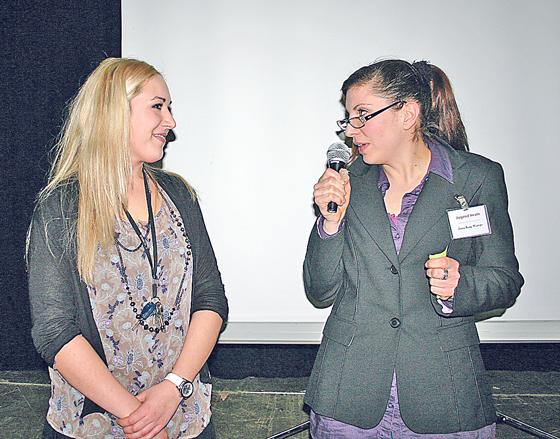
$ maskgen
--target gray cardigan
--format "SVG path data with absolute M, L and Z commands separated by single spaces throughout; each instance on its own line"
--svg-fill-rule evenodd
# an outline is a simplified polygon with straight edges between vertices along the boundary
M 55 356 L 62 347 L 80 333 L 91 345 L 106 364 L 101 340 L 93 316 L 87 288 L 78 274 L 76 260 L 76 244 L 69 231 L 74 230 L 77 212 L 78 183 L 73 181 L 60 187 L 45 200 L 36 205 L 29 232 L 28 259 L 28 275 L 32 320 L 32 336 L 36 348 L 49 366 L 53 366 Z M 158 170 L 152 170 L 152 174 L 174 203 L 179 211 L 192 246 L 193 260 L 193 273 L 191 313 L 201 310 L 210 310 L 219 314 L 225 323 L 228 315 L 228 305 L 220 275 L 198 202 L 192 198 L 191 194 L 180 177 Z M 86 399 L 82 416 L 92 412 L 105 411 Z M 208 383 L 209 373 L 206 364 L 201 372 L 201 379 Z
M 360 158 L 349 167 L 352 190 L 343 233 L 321 240 L 315 226 L 311 232 L 304 264 L 304 282 L 308 298 L 318 307 L 334 306 L 324 328 L 322 341 L 308 386 L 305 401 L 315 412 L 363 428 L 372 428 L 382 419 L 389 397 L 393 372 L 396 372 L 402 418 L 410 429 L 419 433 L 446 433 L 475 430 L 495 422 L 495 412 L 491 393 L 479 348 L 479 340 L 474 321 L 475 314 L 494 309 L 511 307 L 520 292 L 523 281 L 515 255 L 504 176 L 500 165 L 475 154 L 457 151 L 448 147 L 454 178 L 453 184 L 433 173 L 429 176 L 409 219 L 400 253 L 396 253 L 382 196 L 377 187 L 379 166 L 365 164 Z M 448 255 L 460 262 L 460 277 L 451 314 L 445 314 L 430 291 L 424 265 L 429 255 L 439 253 L 449 244 Z M 460 208 L 453 196 L 463 194 L 471 206 L 486 204 L 492 229 L 492 235 L 452 240 L 446 210 Z

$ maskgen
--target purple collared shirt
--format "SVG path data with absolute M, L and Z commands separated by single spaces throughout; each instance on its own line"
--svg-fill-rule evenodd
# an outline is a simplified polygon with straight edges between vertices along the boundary
M 403 421 L 400 412 L 398 397 L 396 373 L 394 371 L 389 399 L 384 416 L 378 425 L 370 429 L 363 429 L 317 414 L 312 410 L 310 416 L 311 432 L 313 439 L 375 439 L 379 438 L 388 439 L 408 438 L 417 439 L 495 439 L 496 429 L 495 423 L 474 431 L 445 434 L 420 434 L 412 432 Z M 389 214 L 392 236 L 397 254 L 400 252 L 408 220 L 415 204 L 430 174 L 436 174 L 453 184 L 453 173 L 451 163 L 445 147 L 436 142 L 429 142 L 428 146 L 431 152 L 431 158 L 427 173 L 418 186 L 403 196 L 400 213 L 396 215 Z M 377 185 L 384 197 L 390 185 L 387 177 L 381 166 Z M 334 235 L 327 235 L 323 228 L 324 219 L 320 217 L 317 223 L 317 229 L 321 238 L 328 239 L 341 233 L 344 227 L 344 220 L 338 230 Z M 438 300 L 444 312 L 451 313 L 453 301 L 446 301 Z
M 393 239 L 397 254 L 400 252 L 405 232 L 406 226 L 415 204 L 431 172 L 432 173 L 438 175 L 453 185 L 453 173 L 449 157 L 443 146 L 437 143 L 428 143 L 431 153 L 431 158 L 428 169 L 426 174 L 419 184 L 410 192 L 405 194 L 402 199 L 400 213 L 397 215 L 388 214 L 390 219 Z M 382 166 L 379 166 L 379 175 L 377 185 L 384 197 L 389 188 L 390 184 Z
M 431 160 L 426 174 L 419 184 L 411 192 L 404 194 L 401 204 L 401 210 L 398 215 L 388 214 L 390 221 L 392 235 L 397 254 L 399 254 L 403 240 L 406 226 L 415 204 L 431 172 L 432 173 L 438 175 L 446 180 L 453 185 L 453 172 L 449 157 L 443 146 L 435 142 L 433 143 L 428 143 L 431 153 Z M 390 185 L 387 177 L 382 167 L 380 167 L 379 175 L 377 184 L 384 197 Z M 442 312 L 449 314 L 453 311 L 453 298 L 449 300 L 437 299 L 442 308 Z

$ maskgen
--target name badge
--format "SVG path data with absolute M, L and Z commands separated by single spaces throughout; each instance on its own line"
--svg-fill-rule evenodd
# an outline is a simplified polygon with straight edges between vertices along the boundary
M 454 239 L 473 237 L 487 235 L 491 234 L 491 230 L 486 205 L 482 205 L 478 206 L 452 210 L 447 212 L 451 229 L 452 237 Z

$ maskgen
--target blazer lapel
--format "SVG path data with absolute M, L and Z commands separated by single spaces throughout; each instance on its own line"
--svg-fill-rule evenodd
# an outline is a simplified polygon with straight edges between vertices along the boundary
M 463 193 L 470 171 L 469 167 L 461 156 L 452 148 L 447 149 L 453 170 L 453 183 L 449 183 L 446 179 L 436 174 L 430 174 L 425 184 L 413 209 L 407 224 L 401 249 L 399 253 L 399 259 L 401 264 L 418 243 L 449 209 L 455 209 L 460 207 L 454 197 Z
M 394 266 L 399 267 L 399 262 L 393 241 L 388 217 L 383 199 L 377 185 L 378 180 L 379 170 L 377 165 L 365 165 L 360 157 L 349 170 L 352 179 L 350 183 L 355 182 L 352 186 L 351 199 L 349 208 L 354 212 L 358 220 L 378 246 L 380 250 Z

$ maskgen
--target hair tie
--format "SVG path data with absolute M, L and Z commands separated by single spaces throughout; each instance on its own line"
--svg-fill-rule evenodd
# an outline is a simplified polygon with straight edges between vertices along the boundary
M 428 61 L 423 60 L 421 61 L 414 61 L 411 65 L 419 78 L 421 83 L 426 84 L 429 88 L 430 82 L 433 78 L 433 72 L 431 66 Z
M 432 104 L 432 89 L 431 82 L 433 78 L 433 72 L 431 66 L 428 61 L 423 60 L 421 61 L 416 61 L 410 64 L 412 71 L 414 72 L 420 86 L 419 95 L 420 101 L 422 108 L 422 124 L 424 128 L 430 127 Z

